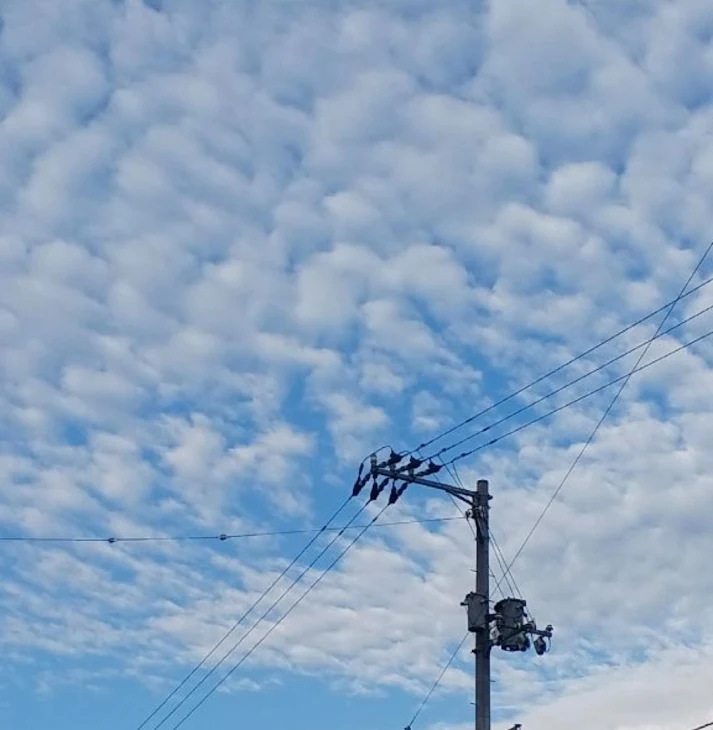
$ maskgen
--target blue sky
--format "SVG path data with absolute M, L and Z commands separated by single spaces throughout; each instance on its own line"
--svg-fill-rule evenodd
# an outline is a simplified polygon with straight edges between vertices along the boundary
M 411 449 L 675 297 L 713 233 L 713 6 L 700 0 L 579 3 L 547 0 L 341 2 L 268 0 L 0 0 L 0 67 L 0 536 L 192 535 L 319 527 L 348 495 L 360 459 L 383 443 Z M 684 730 L 713 717 L 708 677 L 713 656 L 710 447 L 713 346 L 707 340 L 635 377 L 516 565 L 514 575 L 538 621 L 557 627 L 552 654 L 495 658 L 493 703 L 498 729 L 516 720 L 529 730 L 571 728 Z M 79 544 L 0 543 L 0 726 L 12 730 L 133 730 L 305 545 L 306 535 L 199 543 Z M 472 584 L 473 537 L 462 520 L 373 529 L 186 726 L 375 730 L 404 727 L 466 629 L 461 600 Z M 506 556 L 513 555 L 609 401 L 605 391 L 458 464 L 467 484 L 486 476 L 493 486 L 493 529 Z M 413 728 L 461 730 L 472 723 L 472 657 L 465 647 Z M 659 323 L 655 318 L 511 403 L 513 410 L 643 340 Z M 454 516 L 454 504 L 414 489 L 389 512 L 390 520 Z M 713 328 L 709 313 L 655 343 L 649 360 Z M 631 356 L 553 400 L 560 403 L 626 371 Z M 706 286 L 678 305 L 672 324 L 713 303 Z M 695 283 L 713 274 L 712 259 L 704 264 Z M 504 405 L 473 428 L 508 414 Z

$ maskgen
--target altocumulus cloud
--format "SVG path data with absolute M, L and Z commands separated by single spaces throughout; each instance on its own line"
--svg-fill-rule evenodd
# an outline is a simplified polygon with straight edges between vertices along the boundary
M 385 442 L 412 447 L 674 297 L 713 233 L 713 7 L 702 1 L 615 3 L 524 2 L 221 2 L 217 0 L 3 0 L 0 42 L 0 437 L 0 529 L 4 535 L 160 535 L 290 528 L 320 523 L 346 495 L 354 466 L 369 450 Z M 635 378 L 517 564 L 515 574 L 536 616 L 558 627 L 554 653 L 496 662 L 495 717 L 531 728 L 688 728 L 713 717 L 709 677 L 713 658 L 711 550 L 711 345 L 704 342 Z M 0 552 L 0 716 L 8 727 L 36 727 L 49 707 L 75 729 L 130 725 L 216 642 L 299 550 L 297 539 L 257 538 L 242 543 L 49 546 L 4 544 Z M 217 724 L 233 718 L 268 726 L 368 728 L 404 724 L 465 630 L 459 602 L 471 582 L 472 538 L 462 521 L 431 528 L 419 524 L 368 535 L 251 658 L 207 713 Z M 506 556 L 514 553 L 607 403 L 603 392 L 463 463 L 462 478 L 489 477 L 494 490 L 494 528 Z M 420 721 L 440 730 L 466 727 L 471 689 L 469 654 L 461 653 Z M 454 507 L 410 492 L 394 515 L 452 515 Z M 680 329 L 651 348 L 651 358 L 712 328 L 710 315 Z M 654 321 L 604 350 L 602 360 L 652 334 Z M 674 321 L 712 303 L 704 288 L 675 310 Z M 626 359 L 573 391 L 580 394 L 634 362 Z M 532 391 L 540 395 L 592 364 L 582 363 Z

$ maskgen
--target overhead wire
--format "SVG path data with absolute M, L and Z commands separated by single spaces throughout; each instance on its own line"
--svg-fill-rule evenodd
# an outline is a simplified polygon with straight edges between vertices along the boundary
M 502 574 L 499 581 L 491 569 L 490 574 L 496 582 L 496 586 L 495 591 L 499 592 L 502 598 L 506 597 L 501 586 L 504 581 L 511 595 L 521 598 L 523 597 L 516 580 L 512 572 L 507 566 L 507 562 L 496 538 L 492 527 L 489 523 L 489 538 L 492 544 L 494 553 Z M 464 483 L 459 473 L 455 464 L 444 465 L 458 486 L 465 487 Z M 468 524 L 475 539 L 477 542 L 477 533 L 469 519 Z M 452 501 L 458 506 L 453 496 L 449 494 Z
M 664 331 L 658 332 L 651 338 L 621 353 L 583 374 L 528 403 L 482 428 L 457 441 L 442 448 L 425 458 L 427 459 L 442 458 L 444 454 L 449 452 L 525 412 L 610 366 L 642 348 L 648 348 L 652 342 L 665 336 L 675 330 L 687 324 L 701 316 L 713 310 L 713 303 Z
M 477 543 L 477 533 L 466 512 L 463 512 L 461 506 L 453 496 L 451 493 L 447 493 L 451 501 L 458 510 L 461 511 L 464 517 L 472 535 L 473 535 L 474 543 Z M 491 568 L 489 572 L 492 579 L 497 581 L 497 578 Z M 476 577 L 477 582 L 477 563 L 472 570 L 472 572 Z M 452 472 L 452 468 L 450 465 L 447 467 L 449 472 Z
M 623 384 L 599 423 L 589 440 L 584 445 L 583 452 L 594 437 L 599 427 L 611 409 L 631 377 L 635 373 L 644 370 L 676 353 L 693 345 L 711 335 L 713 331 L 707 333 L 643 366 L 639 367 L 640 363 L 647 352 L 652 341 L 666 333 L 660 334 L 659 331 L 667 319 L 676 303 L 678 303 L 685 296 L 689 296 L 706 285 L 713 281 L 713 277 L 707 280 L 690 291 L 684 294 L 685 290 L 702 262 L 701 261 L 694 271 L 686 285 L 679 296 L 670 303 L 671 308 L 667 313 L 653 338 L 649 341 L 637 363 L 626 376 L 613 380 L 565 405 L 560 407 L 528 424 L 501 436 L 486 445 L 490 445 L 495 442 L 499 441 L 506 436 L 516 432 L 520 430 L 524 427 L 551 415 L 581 400 L 614 384 L 623 380 Z M 312 590 L 343 556 L 361 537 L 370 527 L 374 526 L 379 517 L 387 507 L 384 507 L 373 519 L 370 523 L 359 527 L 361 531 L 346 548 L 315 581 L 307 590 L 270 629 L 250 650 L 200 701 L 195 707 L 174 726 L 173 730 L 181 726 L 208 699 L 232 674 L 267 638 Z M 170 537 L 122 538 L 34 538 L 0 537 L 0 541 L 51 542 L 63 541 L 80 542 L 135 542 L 169 540 L 222 540 L 283 534 L 283 535 L 308 533 L 311 530 L 291 530 L 289 531 L 279 531 L 260 533 L 248 533 L 233 535 L 203 536 Z M 618 332 L 600 343 L 546 374 L 501 400 L 497 403 L 490 406 L 479 413 L 467 419 L 441 434 L 419 446 L 419 449 L 424 448 L 434 443 L 438 440 L 473 421 L 480 416 L 511 399 L 549 377 L 555 374 L 571 364 L 582 358 L 645 321 L 665 309 L 668 305 L 664 306 Z M 338 531 L 336 538 L 330 543 L 329 548 L 343 534 L 346 529 L 357 529 L 357 526 L 353 526 L 349 524 L 339 528 L 328 528 L 326 526 L 317 530 L 314 538 L 275 581 L 260 599 L 254 604 L 257 605 L 260 601 L 288 571 L 314 542 L 318 538 L 320 534 L 328 529 Z M 136 729 L 139 730 L 144 727 L 147 721 L 151 719 L 165 704 L 185 683 L 210 657 L 228 637 L 231 632 L 228 633 L 204 659 L 192 673 L 188 677 L 150 717 Z M 440 521 L 447 519 L 460 519 L 459 518 L 436 518 L 428 520 L 414 520 L 395 522 L 390 524 L 411 524 L 419 522 Z M 468 635 L 467 633 L 461 644 L 442 673 L 426 699 L 426 703 L 445 672 L 464 642 Z M 525 542 L 503 574 L 503 579 L 507 577 L 513 564 L 529 539 L 529 535 Z M 461 455 L 448 462 L 446 466 L 454 466 L 455 462 L 473 452 Z M 348 499 L 330 519 L 327 524 L 333 520 L 346 505 Z M 176 709 L 181 706 L 190 694 L 175 708 Z M 497 547 L 496 551 L 502 558 L 502 553 Z M 164 718 L 164 720 L 156 726 L 158 728 L 168 718 Z M 706 725 L 694 730 L 701 730 L 710 725 Z M 262 619 L 254 624 L 253 629 L 259 624 Z M 384 523 L 378 526 L 388 526 L 390 523 Z M 540 519 L 531 532 L 532 533 L 539 523 Z M 417 717 L 420 711 L 419 709 L 412 723 Z M 241 619 L 236 626 L 240 624 L 245 619 Z M 580 456 L 575 462 L 574 467 L 581 456 L 581 451 Z M 643 346 L 640 345 L 633 349 L 638 349 Z M 551 501 L 555 501 L 556 493 Z M 216 670 L 220 663 L 214 666 Z M 700 316 L 701 312 L 693 316 Z M 294 581 L 292 587 L 298 582 Z M 675 326 L 681 326 L 682 322 Z M 271 611 L 271 607 L 265 615 Z M 557 492 L 561 491 L 562 485 Z M 320 555 L 324 555 L 325 550 Z M 230 656 L 231 651 L 226 656 Z M 207 679 L 209 674 L 203 679 Z M 546 507 L 545 511 L 550 507 Z M 361 514 L 362 509 L 358 514 Z M 249 614 L 252 608 L 247 613 Z
M 411 730 L 414 723 L 418 718 L 450 667 L 459 653 L 468 638 L 470 631 L 466 633 L 454 651 L 453 651 L 445 665 L 421 702 L 411 720 L 403 730 Z
M 662 329 L 676 305 L 683 297 L 689 285 L 713 248 L 713 240 L 705 250 L 675 299 L 669 304 L 666 312 L 649 342 L 629 372 L 621 380 L 621 385 L 604 411 L 570 466 L 508 565 L 509 569 L 516 562 L 572 474 L 586 451 L 593 441 L 600 428 L 612 410 L 633 375 L 657 362 L 657 359 L 640 367 L 641 362 L 646 355 L 651 344 Z M 713 331 L 668 354 L 669 356 L 678 350 L 689 347 L 697 341 L 713 334 Z
M 345 527 L 333 537 L 327 544 L 283 591 L 280 595 L 262 614 L 240 638 L 201 678 L 158 723 L 153 726 L 153 730 L 157 730 L 167 722 L 188 700 L 220 667 L 258 626 L 282 601 L 336 542 L 343 534 Z M 367 507 L 365 503 L 351 519 L 350 523 L 359 517 Z M 224 643 L 240 622 L 238 622 L 224 637 L 219 644 Z M 364 527 L 364 531 L 374 523 L 374 519 Z M 293 566 L 299 556 L 292 562 Z M 316 537 L 311 541 L 313 545 Z M 279 578 L 272 585 L 274 586 Z M 283 575 L 287 572 L 283 571 Z
M 47 543 L 106 543 L 110 544 L 127 543 L 209 541 L 218 541 L 222 542 L 239 539 L 262 537 L 287 536 L 347 530 L 361 529 L 364 525 L 346 525 L 342 526 L 324 526 L 320 528 L 311 528 L 227 534 L 223 533 L 214 535 L 183 535 L 163 536 L 87 537 L 65 536 L 60 537 L 42 536 L 38 537 L 28 536 L 0 536 L 0 542 Z M 398 520 L 389 522 L 377 523 L 374 527 L 381 528 L 417 524 L 444 522 L 465 519 L 464 515 L 459 516 Z
M 292 612 L 338 563 L 344 556 L 379 518 L 390 505 L 387 503 L 373 518 L 370 523 L 366 525 L 362 529 L 332 562 L 316 578 L 307 589 L 271 627 L 261 638 L 209 691 L 180 721 L 173 726 L 170 730 L 176 730 L 180 727 L 215 693 L 252 654 L 282 623 Z
M 444 464 L 446 469 L 458 487 L 466 488 L 458 472 L 455 464 Z M 477 543 L 478 537 L 476 529 L 468 517 L 467 513 L 463 512 L 463 515 L 466 519 L 467 524 L 473 536 L 474 542 Z M 451 494 L 447 493 L 451 501 L 458 510 L 462 512 L 461 506 Z M 490 573 L 491 578 L 497 582 L 497 578 L 491 568 Z M 476 576 L 477 580 L 477 565 L 472 571 Z M 504 593 L 500 590 L 502 597 L 505 597 Z
M 682 297 L 670 301 L 582 352 L 497 401 L 424 442 L 414 449 L 405 453 L 407 456 L 431 445 L 469 424 L 535 386 L 606 345 L 642 324 L 663 311 L 673 303 L 684 299 L 699 291 L 713 282 L 713 277 L 709 277 L 685 293 Z
M 646 370 L 678 353 L 687 349 L 713 335 L 713 329 L 651 361 L 609 381 L 587 392 L 496 437 L 474 448 L 457 455 L 445 463 L 453 464 L 500 442 L 507 438 L 520 432 L 590 397 L 603 391 L 612 386 L 625 380 L 635 374 Z
M 320 529 L 283 570 L 250 606 L 222 637 L 201 660 L 165 698 L 154 709 L 137 727 L 136 730 L 142 730 L 193 677 L 231 636 L 248 616 L 254 611 L 270 592 L 317 540 L 322 533 Z M 333 520 L 337 518 L 353 498 L 349 496 L 326 522 L 323 529 L 330 525 Z M 163 721 L 156 726 L 157 728 L 161 725 Z
M 454 505 L 461 513 L 466 520 L 468 526 L 475 540 L 477 540 L 477 533 L 470 519 L 468 519 L 468 514 L 462 510 L 461 506 L 449 491 L 448 495 Z M 457 486 L 464 487 L 463 483 L 458 473 L 455 465 L 448 464 L 444 464 L 444 466 Z
M 154 728 L 156 730 L 164 724 L 203 684 L 233 653 L 242 643 L 314 566 L 319 560 L 335 543 L 342 535 L 347 527 L 366 509 L 367 505 L 378 498 L 389 480 L 384 480 L 379 484 L 374 477 L 374 482 L 368 502 L 352 517 L 347 526 L 341 529 L 335 536 L 293 581 L 251 627 L 192 688 Z M 391 496 L 385 506 L 367 525 L 363 526 L 360 532 L 349 545 L 348 549 L 371 527 L 375 524 L 386 508 L 398 500 L 402 492 L 395 497 Z M 352 495 L 349 499 L 353 498 L 365 486 L 368 475 L 361 479 L 363 463 L 362 461 Z M 252 654 L 257 645 L 247 653 Z M 328 570 L 338 562 L 334 561 Z M 345 550 L 337 560 L 347 552 Z M 287 613 L 292 610 L 293 606 Z M 301 599 L 295 603 L 299 603 Z
M 513 596 L 523 599 L 523 595 L 511 570 L 508 566 L 503 553 L 496 539 L 491 526 L 490 529 L 490 536 L 493 547 L 495 556 L 503 576 L 497 581 L 495 590 L 501 590 L 500 587 L 504 580 L 506 586 Z
M 697 727 L 692 729 L 693 730 L 704 730 L 708 728 L 713 727 L 713 721 L 706 723 Z

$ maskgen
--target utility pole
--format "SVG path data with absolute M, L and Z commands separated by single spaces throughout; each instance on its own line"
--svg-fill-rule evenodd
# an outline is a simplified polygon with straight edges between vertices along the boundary
M 369 479 L 373 480 L 372 499 L 376 499 L 390 481 L 392 485 L 388 504 L 394 504 L 411 484 L 415 484 L 447 493 L 469 506 L 467 516 L 475 521 L 477 546 L 476 565 L 476 590 L 467 595 L 461 605 L 467 608 L 468 630 L 475 634 L 476 703 L 475 730 L 491 730 L 491 650 L 497 645 L 504 651 L 527 651 L 532 644 L 539 656 L 548 650 L 553 629 L 550 624 L 543 630 L 537 629 L 534 621 L 528 618 L 525 601 L 520 598 L 504 598 L 494 605 L 491 612 L 489 552 L 490 541 L 489 522 L 490 496 L 488 480 L 478 480 L 476 491 L 438 481 L 429 477 L 438 473 L 443 467 L 411 456 L 405 466 L 398 466 L 406 457 L 392 451 L 387 459 L 380 462 L 372 454 L 369 472 L 362 477 L 360 472 L 353 490 L 354 496 L 365 487 Z
M 478 480 L 477 491 L 473 501 L 472 516 L 477 526 L 476 539 L 476 594 L 475 598 L 482 608 L 483 613 L 487 616 L 490 604 L 489 527 L 489 484 L 487 480 Z M 491 670 L 490 662 L 491 656 L 491 648 L 488 622 L 484 621 L 475 631 L 476 679 L 476 730 L 490 730 L 491 724 L 490 714 Z

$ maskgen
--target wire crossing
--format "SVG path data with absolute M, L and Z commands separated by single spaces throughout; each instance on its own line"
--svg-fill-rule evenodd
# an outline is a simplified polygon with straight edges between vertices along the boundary
M 689 348 L 713 335 L 713 329 L 661 356 L 623 375 L 613 379 L 543 414 L 472 449 L 457 455 L 447 462 L 448 465 L 455 463 L 522 431 L 608 388 L 629 378 L 633 375 L 646 370 L 676 354 Z
M 566 390 L 608 367 L 640 349 L 650 347 L 652 342 L 665 336 L 705 314 L 713 310 L 713 304 L 701 310 L 664 331 L 659 332 L 649 339 L 608 360 L 604 363 L 530 402 L 473 433 L 437 451 L 426 459 L 442 458 L 443 455 L 508 421 Z
M 338 563 L 344 556 L 379 518 L 390 505 L 388 502 L 374 517 L 371 522 L 362 529 L 342 551 L 312 583 L 308 588 L 272 626 L 262 637 L 209 691 L 180 721 L 173 726 L 170 730 L 177 730 L 217 691 L 252 654 L 282 623 L 292 612 Z
M 600 428 L 612 410 L 633 375 L 638 372 L 656 363 L 657 359 L 644 366 L 640 366 L 651 345 L 661 331 L 676 305 L 683 297 L 691 281 L 708 256 L 713 247 L 713 241 L 707 247 L 677 296 L 670 304 L 655 332 L 631 369 L 623 378 L 619 378 L 621 385 L 615 394 L 575 458 L 559 484 L 508 565 L 508 571 L 520 556 L 552 505 L 566 484 L 569 478 L 576 468 L 584 454 L 593 441 Z M 686 348 L 712 334 L 712 331 L 705 335 L 671 352 L 667 356 Z
M 346 507 L 351 499 L 351 495 L 333 514 L 318 533 L 309 541 L 288 565 L 248 609 L 233 625 L 230 629 L 213 647 L 203 658 L 166 697 L 135 729 L 142 730 L 193 677 L 228 639 L 277 584 L 317 540 L 322 531 L 330 525 Z M 161 723 L 155 726 L 159 727 Z
M 497 562 L 503 574 L 500 580 L 491 572 L 491 576 L 497 583 L 496 589 L 500 592 L 503 598 L 506 596 L 500 587 L 503 581 L 506 581 L 506 586 L 512 595 L 516 595 L 522 597 L 513 574 L 506 569 L 506 562 L 503 554 L 493 533 L 492 527 L 490 527 L 489 532 Z M 458 486 L 465 487 L 455 464 L 451 465 L 443 465 Z M 477 531 L 465 514 L 468 526 L 475 540 L 477 541 Z M 452 495 L 449 495 L 450 499 L 457 509 L 460 510 L 458 503 Z
M 163 719 L 154 726 L 153 730 L 157 730 L 167 722 L 185 703 L 220 667 L 258 626 L 281 602 L 296 586 L 342 535 L 344 529 L 334 536 L 318 554 L 284 590 L 281 594 L 262 614 L 229 650 L 203 676 L 200 680 L 173 708 Z M 366 504 L 351 518 L 350 523 L 358 518 L 366 508 Z M 236 624 L 224 637 L 219 644 L 225 641 L 239 624 Z M 311 541 L 310 546 L 316 540 L 317 536 Z M 373 523 L 368 523 L 366 530 Z M 296 563 L 297 557 L 292 564 Z M 347 503 L 351 500 L 349 496 Z M 278 578 L 273 584 L 277 582 Z
M 496 402 L 438 434 L 414 449 L 405 453 L 407 456 L 426 448 L 495 409 L 589 355 L 657 315 L 676 302 L 683 300 L 713 283 L 713 277 L 709 277 L 679 298 L 672 300 L 591 347 L 525 385 L 512 392 Z

